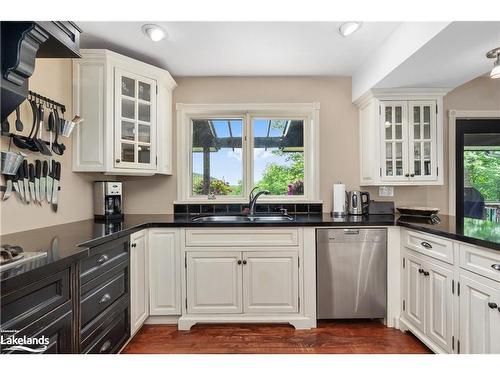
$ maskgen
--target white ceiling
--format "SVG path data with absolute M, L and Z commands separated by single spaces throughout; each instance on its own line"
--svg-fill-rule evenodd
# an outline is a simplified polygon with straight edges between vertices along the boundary
M 338 75 L 351 76 L 376 48 L 382 44 L 400 24 L 395 22 L 367 22 L 354 34 L 345 39 L 337 32 L 340 22 L 155 22 L 167 31 L 169 38 L 159 42 L 152 42 L 142 34 L 141 27 L 145 22 L 77 22 L 83 31 L 81 42 L 81 48 L 107 48 L 169 70 L 173 76 L 285 75 Z
M 377 83 L 375 87 L 385 88 L 404 87 L 437 87 L 454 88 L 472 79 L 489 72 L 492 68 L 494 60 L 486 58 L 486 52 L 500 46 L 500 22 L 452 22 L 440 32 Z

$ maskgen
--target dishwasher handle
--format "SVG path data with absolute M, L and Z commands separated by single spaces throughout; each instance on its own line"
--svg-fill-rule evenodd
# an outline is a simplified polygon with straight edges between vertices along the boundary
M 359 235 L 359 229 L 344 229 L 344 234 L 349 235 Z

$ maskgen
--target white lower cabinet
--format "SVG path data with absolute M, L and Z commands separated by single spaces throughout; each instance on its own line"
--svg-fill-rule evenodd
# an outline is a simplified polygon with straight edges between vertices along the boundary
M 148 298 L 149 294 L 149 288 L 147 266 L 147 231 L 143 230 L 132 234 L 130 240 L 131 245 L 130 258 L 130 295 L 131 303 L 130 307 L 131 335 L 134 335 L 143 324 L 149 314 Z
M 242 313 L 242 257 L 241 252 L 223 251 L 202 251 L 200 252 L 188 252 L 186 255 L 186 267 L 187 309 L 188 313 Z
M 149 230 L 149 274 L 150 292 L 149 311 L 150 315 L 181 315 L 181 286 L 180 271 L 181 265 L 180 254 L 179 229 L 170 229 L 156 228 Z
M 250 313 L 262 314 L 277 313 L 298 313 L 298 251 L 293 251 L 279 252 L 268 251 L 264 252 L 243 252 L 243 283 L 244 287 L 243 292 L 243 308 L 245 312 Z
M 194 314 L 202 313 L 207 314 L 215 313 L 224 314 L 261 314 L 298 313 L 298 251 L 215 251 L 208 251 L 187 251 L 186 256 L 186 282 L 187 314 Z
M 494 267 L 500 260 L 498 253 L 491 250 L 442 238 L 437 239 L 433 236 L 424 233 L 405 230 L 403 238 L 417 238 L 416 244 L 421 242 L 429 244 L 425 250 L 438 243 L 441 249 L 451 249 L 446 253 L 450 256 L 442 257 L 443 252 L 429 252 L 412 245 L 411 241 L 403 241 L 402 254 L 402 308 L 401 321 L 403 328 L 409 329 L 434 351 L 447 353 L 500 354 L 500 282 L 498 282 L 500 272 Z
M 442 262 L 425 259 L 416 256 L 410 251 L 405 251 L 403 263 L 403 315 L 406 321 L 427 338 L 446 352 L 451 353 L 453 344 L 452 339 L 453 315 L 452 299 L 454 291 L 453 282 L 453 269 Z
M 460 352 L 464 353 L 477 354 L 500 353 L 500 284 L 481 276 L 464 271 L 460 276 L 460 295 L 459 299 L 460 311 Z

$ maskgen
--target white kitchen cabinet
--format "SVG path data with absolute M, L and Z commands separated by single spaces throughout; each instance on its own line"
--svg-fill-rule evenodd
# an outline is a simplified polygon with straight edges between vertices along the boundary
M 235 251 L 220 252 L 218 251 L 202 251 L 200 252 L 188 252 L 186 255 L 186 264 L 187 312 L 191 314 L 202 313 L 226 313 L 233 314 L 242 312 L 242 257 L 241 252 Z
M 428 261 L 424 266 L 424 273 L 422 274 L 426 279 L 427 286 L 426 295 L 426 335 L 447 352 L 451 353 L 453 349 L 453 297 L 454 289 L 453 270 L 447 265 L 442 265 L 437 261 Z
M 424 92 L 420 90 L 389 91 L 385 90 L 373 90 L 355 103 L 359 107 L 360 149 L 360 174 L 361 185 L 443 185 L 443 141 L 442 98 L 445 93 L 442 89 Z
M 131 245 L 130 256 L 130 309 L 131 331 L 131 336 L 137 332 L 149 315 L 149 288 L 148 275 L 147 252 L 147 231 L 143 230 L 132 234 L 130 240 Z
M 82 59 L 73 59 L 73 110 L 84 119 L 76 128 L 73 135 L 73 171 L 82 172 L 100 172 L 117 175 L 138 175 L 171 174 L 172 160 L 172 92 L 176 85 L 175 81 L 167 71 L 107 50 L 81 49 Z
M 412 251 L 404 251 L 403 270 L 403 315 L 405 322 L 444 351 L 450 353 L 453 349 L 453 303 L 454 285 L 452 267 L 444 263 L 413 255 Z
M 500 354 L 500 284 L 481 276 L 465 271 L 461 271 L 460 278 L 460 294 L 459 298 L 460 312 L 460 353 L 479 354 L 489 354 L 491 353 Z
M 256 252 L 243 252 L 243 309 L 245 313 L 267 314 L 276 313 L 297 313 L 299 308 L 298 303 L 298 251 L 256 251 Z
M 425 328 L 424 324 L 425 320 L 425 290 L 424 279 L 421 271 L 424 266 L 422 260 L 407 253 L 404 255 L 403 276 L 403 314 L 409 322 L 413 324 L 418 329 L 423 332 Z
M 149 229 L 148 244 L 150 299 L 149 311 L 151 315 L 181 315 L 181 282 L 180 273 L 181 265 L 180 254 L 179 233 L 178 229 L 155 228 Z

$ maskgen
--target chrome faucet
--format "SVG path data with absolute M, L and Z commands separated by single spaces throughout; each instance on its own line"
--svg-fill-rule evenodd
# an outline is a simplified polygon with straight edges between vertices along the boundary
M 256 190 L 260 188 L 259 187 L 255 187 L 250 193 L 249 198 L 249 217 L 253 217 L 255 213 L 255 205 L 258 198 L 262 195 L 268 195 L 271 193 L 267 190 L 262 190 L 254 194 L 255 189 Z

